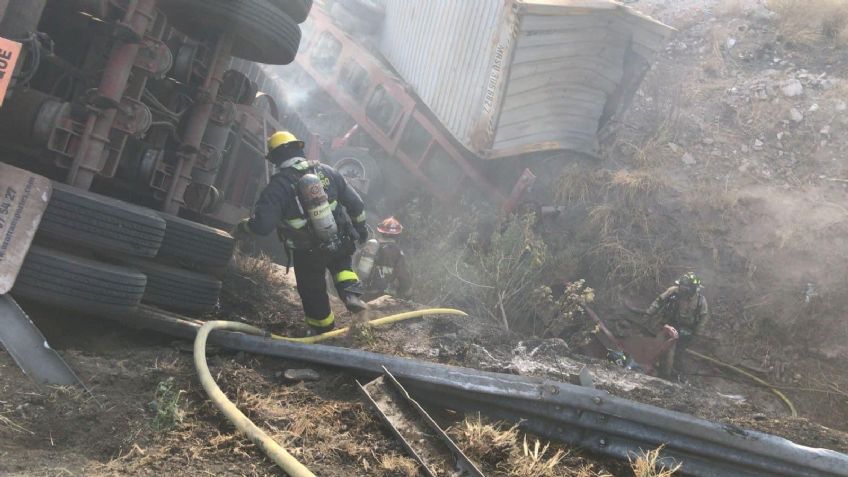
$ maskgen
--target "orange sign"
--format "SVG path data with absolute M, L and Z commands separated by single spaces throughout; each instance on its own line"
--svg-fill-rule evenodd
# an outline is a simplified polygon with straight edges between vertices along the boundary
M 15 68 L 20 56 L 22 45 L 17 42 L 0 37 L 0 105 L 1 107 L 11 81 Z

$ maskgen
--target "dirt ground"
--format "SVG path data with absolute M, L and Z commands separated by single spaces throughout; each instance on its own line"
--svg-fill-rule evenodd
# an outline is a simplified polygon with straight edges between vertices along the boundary
M 280 475 L 279 471 L 245 438 L 238 435 L 206 398 L 196 378 L 189 343 L 125 327 L 107 320 L 67 315 L 25 303 L 49 339 L 85 381 L 91 393 L 69 388 L 39 389 L 20 373 L 8 355 L 0 352 L 0 475 L 29 476 L 88 475 Z M 444 317 L 403 323 L 390 328 L 351 335 L 334 344 L 491 370 L 572 381 L 586 362 L 598 385 L 614 394 L 708 418 L 775 433 L 806 445 L 848 451 L 848 435 L 827 429 L 803 419 L 783 419 L 783 411 L 693 388 L 623 371 L 615 366 L 576 355 L 560 340 L 531 340 L 500 331 L 485 321 L 471 318 Z M 322 476 L 382 475 L 415 475 L 415 464 L 363 402 L 354 377 L 320 367 L 318 382 L 287 383 L 282 372 L 307 365 L 211 348 L 208 360 L 219 385 L 249 417 Z M 245 260 L 226 276 L 227 290 L 220 310 L 209 317 L 239 316 L 235 309 L 252 315 L 247 321 L 283 333 L 303 326 L 291 282 L 279 266 Z M 516 431 L 512 451 L 507 444 L 496 456 L 479 444 L 485 433 L 461 420 L 463 416 L 439 413 L 463 447 L 482 464 L 489 475 L 521 475 L 508 470 L 521 461 L 521 439 Z M 563 450 L 557 473 L 537 475 L 633 475 L 626 465 L 589 457 L 555 444 L 545 455 L 551 459 Z M 373 303 L 376 317 L 414 308 L 411 303 L 385 298 Z M 510 436 L 508 425 L 495 435 Z M 351 317 L 340 311 L 340 320 L 345 324 Z

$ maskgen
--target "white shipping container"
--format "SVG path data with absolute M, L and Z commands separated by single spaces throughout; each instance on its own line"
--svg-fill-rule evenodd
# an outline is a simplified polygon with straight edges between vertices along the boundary
M 386 0 L 386 14 L 380 41 L 381 53 L 460 143 L 476 155 L 486 158 L 508 157 L 535 151 L 569 150 L 595 156 L 598 152 L 598 132 L 615 114 L 626 107 L 650 66 L 654 53 L 661 48 L 672 29 L 616 2 L 604 0 Z

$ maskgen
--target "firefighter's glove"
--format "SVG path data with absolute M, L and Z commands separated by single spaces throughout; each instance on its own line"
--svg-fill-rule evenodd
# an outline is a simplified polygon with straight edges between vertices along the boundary
M 357 234 L 357 241 L 359 245 L 364 245 L 368 241 L 369 237 L 369 233 L 367 227 L 366 222 L 362 221 L 364 222 L 354 223 L 354 228 Z
M 242 239 L 253 235 L 250 229 L 249 224 L 250 218 L 244 218 L 236 225 L 233 231 L 232 235 L 237 239 Z

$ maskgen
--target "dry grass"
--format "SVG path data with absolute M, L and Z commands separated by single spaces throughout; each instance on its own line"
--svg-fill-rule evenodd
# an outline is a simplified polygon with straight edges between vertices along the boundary
M 663 188 L 664 184 L 660 178 L 660 174 L 655 171 L 648 169 L 636 170 L 638 171 L 620 170 L 614 173 L 611 177 L 607 187 L 612 194 L 625 204 L 632 207 L 640 207 L 655 194 Z
M 534 445 L 529 445 L 525 434 L 520 454 L 514 450 L 508 463 L 509 467 L 509 475 L 520 477 L 554 477 L 561 474 L 557 471 L 559 465 L 567 455 L 564 450 L 557 450 L 548 456 L 549 444 L 542 445 L 540 441 L 536 440 Z
M 501 422 L 490 423 L 478 416 L 474 418 L 466 418 L 462 423 L 447 430 L 470 459 L 481 465 L 481 470 L 488 475 L 527 477 L 613 477 L 604 470 L 597 470 L 582 457 L 561 445 L 542 442 L 527 435 L 521 436 L 516 426 Z
M 6 429 L 14 433 L 23 433 L 34 434 L 33 432 L 18 424 L 13 421 L 9 418 L 1 414 L 0 415 L 0 430 Z
M 394 475 L 404 477 L 417 477 L 419 474 L 419 464 L 413 459 L 395 454 L 389 454 L 381 457 L 380 462 L 381 470 L 382 470 L 389 475 Z
M 604 189 L 605 179 L 608 172 L 604 170 L 594 171 L 590 168 L 582 164 L 573 164 L 563 169 L 562 173 L 555 183 L 554 188 L 555 199 L 557 203 L 564 205 L 582 204 L 594 201 Z
M 518 431 L 515 425 L 509 427 L 504 423 L 488 423 L 479 415 L 475 418 L 467 418 L 460 424 L 449 429 L 448 431 L 454 439 L 461 443 L 464 452 L 474 461 L 494 466 L 507 459 L 518 440 Z
M 672 477 L 680 470 L 682 466 L 678 464 L 670 468 L 666 467 L 661 461 L 660 455 L 662 447 L 651 451 L 644 452 L 634 460 L 629 460 L 635 477 Z
M 771 0 L 768 5 L 777 15 L 777 28 L 783 38 L 799 45 L 814 46 L 825 42 L 840 46 L 848 46 L 848 3 L 843 0 Z
M 607 264 L 607 279 L 612 282 L 620 283 L 626 288 L 649 284 L 660 285 L 664 274 L 675 257 L 677 250 L 664 247 L 657 243 L 650 243 L 642 246 L 624 241 L 616 237 L 609 237 L 599 243 L 590 252 L 595 258 Z

